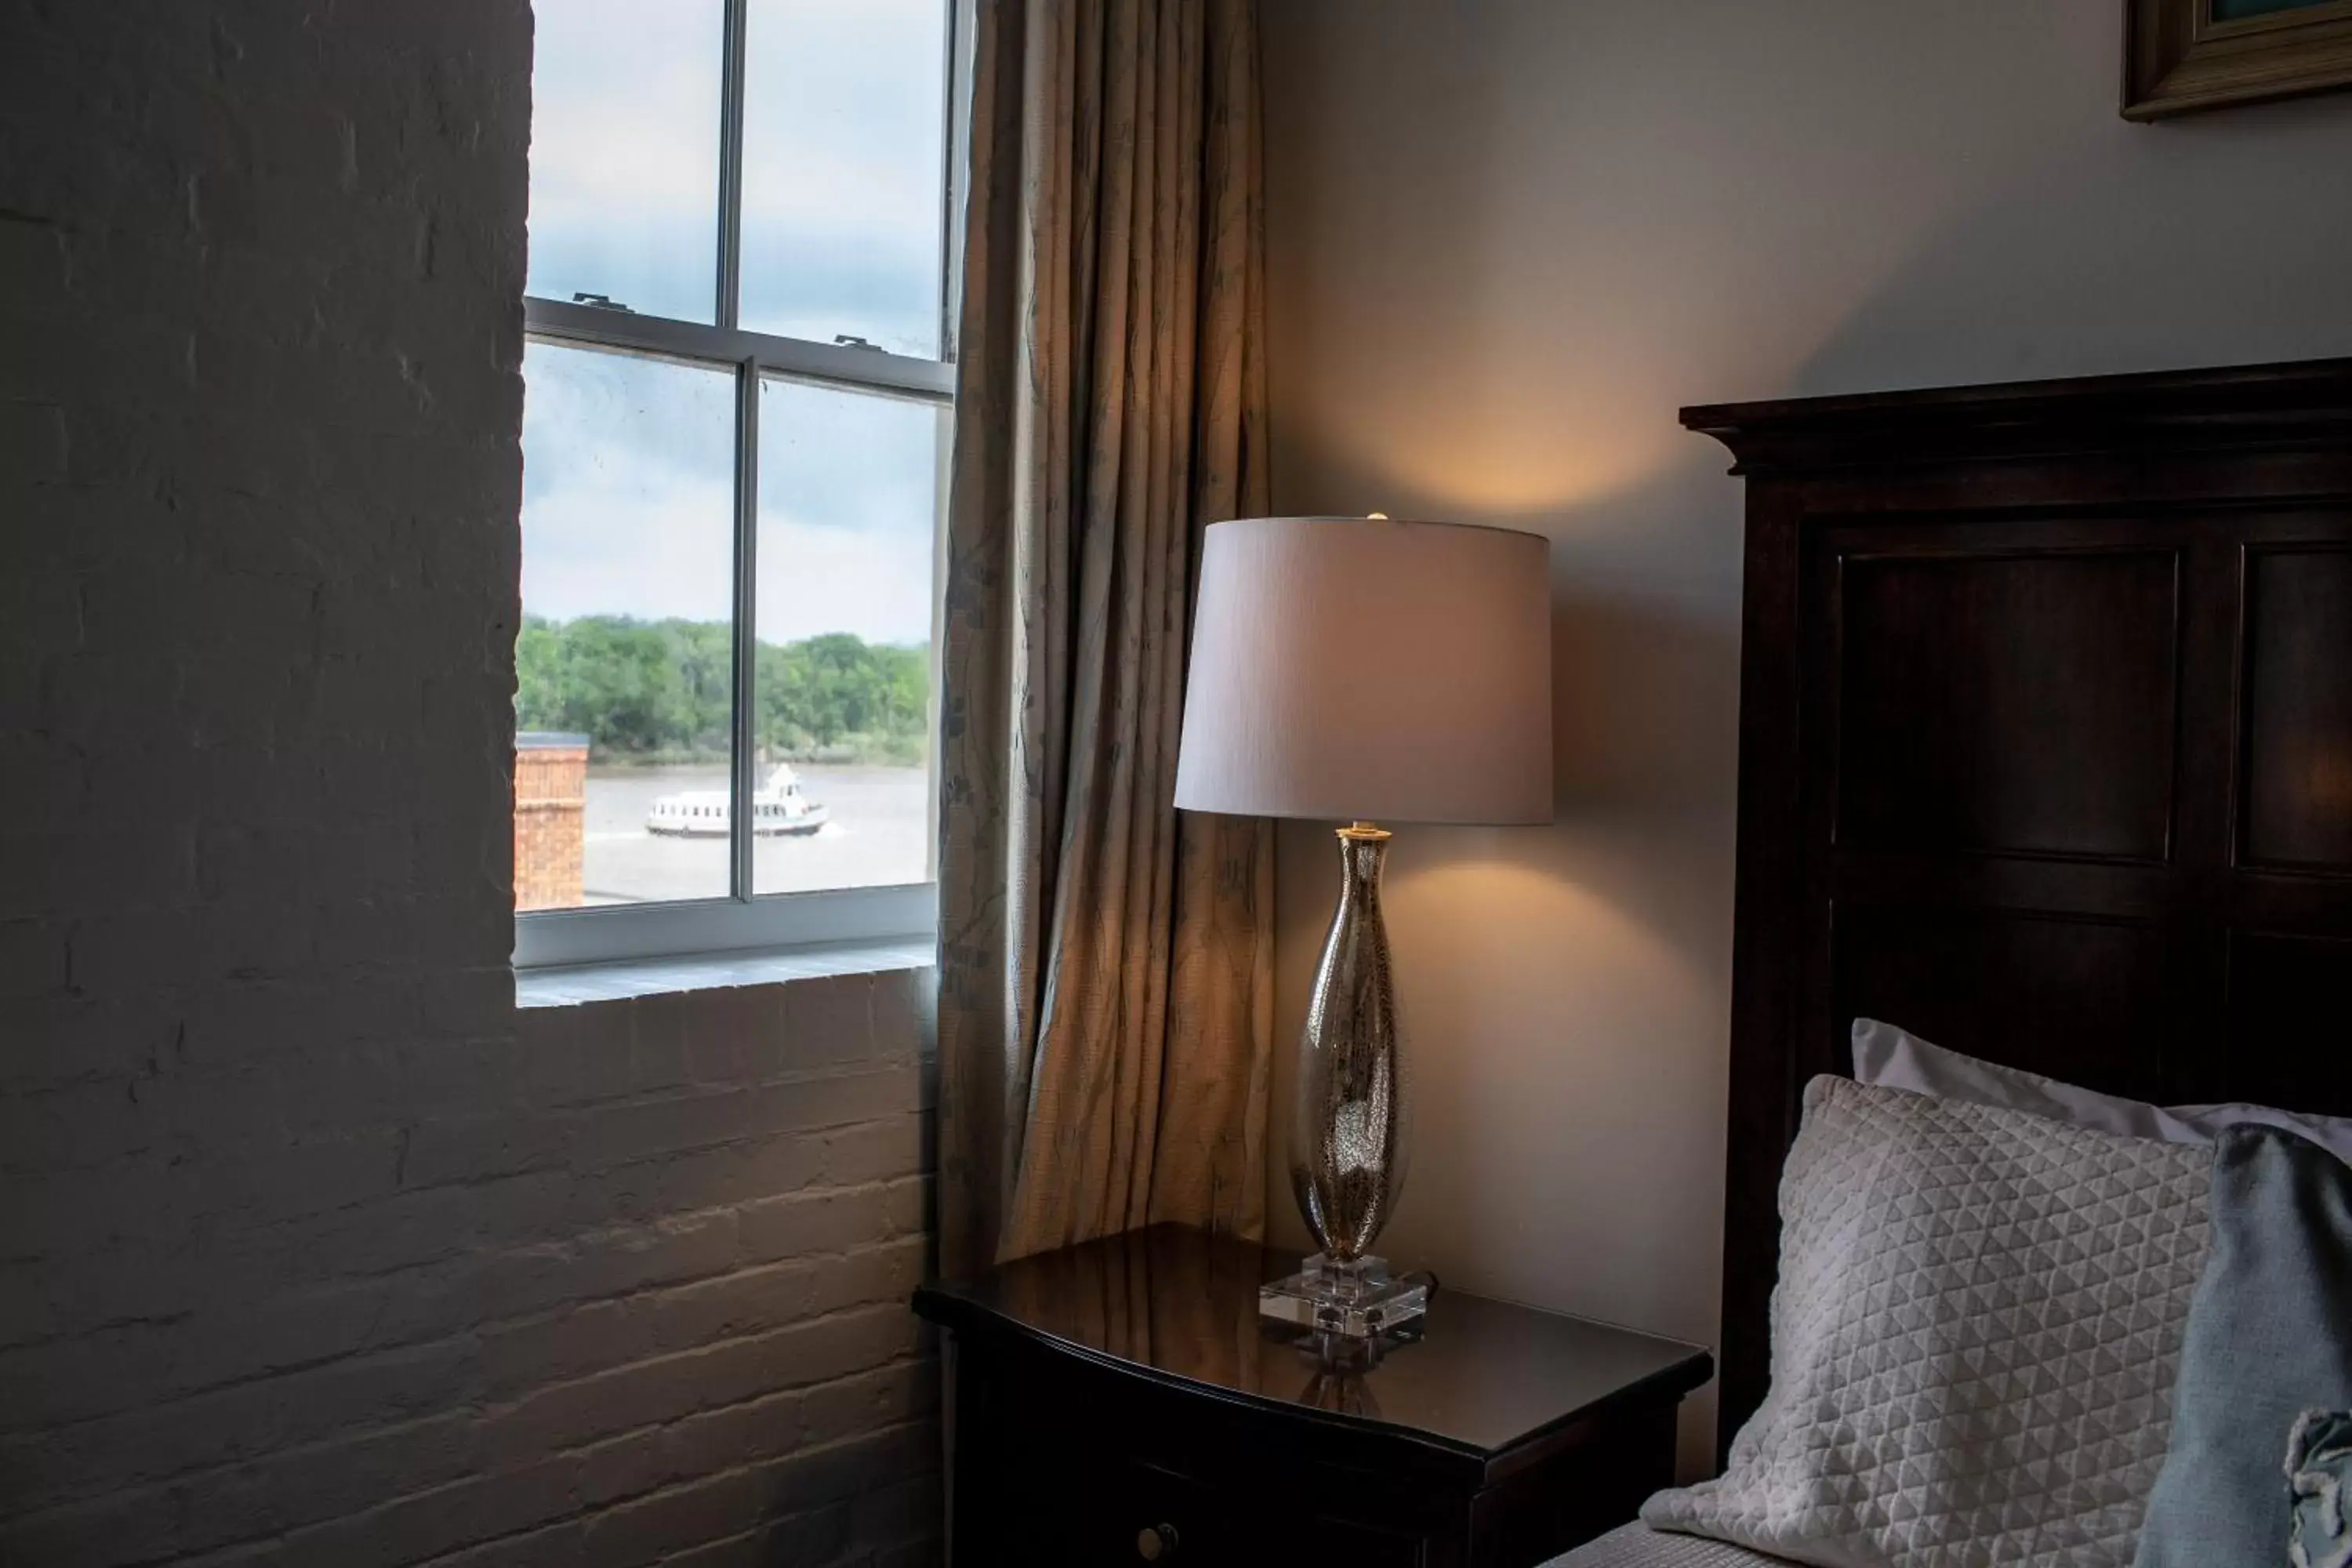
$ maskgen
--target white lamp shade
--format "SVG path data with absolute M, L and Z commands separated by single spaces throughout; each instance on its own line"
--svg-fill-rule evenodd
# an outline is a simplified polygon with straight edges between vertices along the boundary
M 1346 518 L 1247 519 L 1212 525 L 1205 534 L 1175 795 L 1178 808 L 1243 815 L 1388 822 L 1536 824 L 1552 820 L 1549 541 L 1538 535 L 1490 528 Z

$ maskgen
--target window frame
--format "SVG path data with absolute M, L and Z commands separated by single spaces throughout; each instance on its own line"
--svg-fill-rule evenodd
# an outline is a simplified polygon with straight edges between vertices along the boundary
M 729 894 L 716 898 L 515 912 L 513 963 L 518 970 L 821 944 L 930 939 L 937 931 L 937 881 L 760 895 L 754 892 L 752 797 L 757 787 L 751 686 L 756 663 L 760 405 L 763 380 L 796 381 L 953 407 L 966 170 L 969 164 L 972 5 L 970 0 L 938 0 L 948 45 L 942 94 L 940 357 L 931 360 L 873 347 L 793 339 L 740 327 L 745 67 L 751 0 L 725 0 L 721 86 L 719 237 L 713 323 L 702 323 L 528 294 L 523 300 L 527 341 L 671 360 L 733 373 L 736 391 L 732 568 Z M 937 738 L 947 443 L 941 445 L 935 519 L 929 729 Z M 934 786 L 929 809 L 935 833 L 938 805 Z

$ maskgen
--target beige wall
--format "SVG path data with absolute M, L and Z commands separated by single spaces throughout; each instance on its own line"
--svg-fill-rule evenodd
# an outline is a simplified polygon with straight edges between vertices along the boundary
M 1559 822 L 1549 830 L 1411 829 L 1394 847 L 1388 912 L 1420 1078 L 1414 1170 L 1390 1249 L 1465 1286 L 1705 1341 L 1716 1331 L 1733 872 L 1740 491 L 1719 448 L 1676 427 L 1677 405 L 1696 402 L 2352 353 L 2352 98 L 2260 108 L 2145 129 L 2115 115 L 2122 0 L 1268 0 L 1269 168 L 1277 507 L 1511 522 L 1554 538 Z M 1297 824 L 1281 839 L 1281 1030 L 1294 1033 L 1335 880 L 1328 835 Z M 1685 1463 L 1704 1454 L 1712 1406 L 1685 1421 Z M 1272 1211 L 1297 1232 L 1286 1190 Z

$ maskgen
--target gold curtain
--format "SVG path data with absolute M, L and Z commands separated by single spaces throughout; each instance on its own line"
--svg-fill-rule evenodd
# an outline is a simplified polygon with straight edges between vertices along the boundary
M 1271 1025 L 1271 839 L 1264 823 L 1176 814 L 1171 800 L 1200 535 L 1207 523 L 1267 510 L 1258 43 L 1255 0 L 979 0 L 975 40 L 971 166 L 946 572 L 940 821 L 940 1211 L 942 1264 L 948 1273 L 1164 1218 L 1261 1234 Z

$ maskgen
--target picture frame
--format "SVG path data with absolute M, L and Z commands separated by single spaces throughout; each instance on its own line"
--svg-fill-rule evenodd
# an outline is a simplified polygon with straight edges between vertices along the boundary
M 2352 86 L 2352 0 L 2126 0 L 2126 50 L 2122 112 L 2127 120 L 2147 121 L 2239 104 L 2316 93 Z

